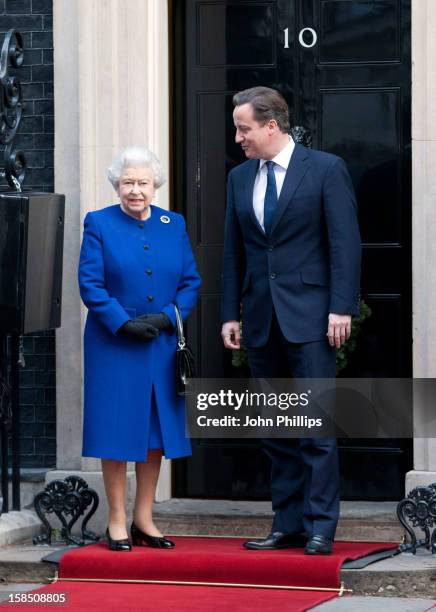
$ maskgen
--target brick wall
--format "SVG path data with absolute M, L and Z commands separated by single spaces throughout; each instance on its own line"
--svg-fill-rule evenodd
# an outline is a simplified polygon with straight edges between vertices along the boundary
M 19 30 L 23 36 L 24 48 L 24 64 L 14 72 L 21 80 L 25 108 L 17 136 L 15 140 L 16 147 L 22 149 L 26 155 L 28 168 L 24 185 L 29 188 L 53 192 L 54 178 L 53 160 L 54 138 L 53 72 L 52 0 L 0 0 L 0 31 L 3 35 L 10 27 Z
M 54 139 L 53 71 L 52 0 L 0 0 L 0 38 L 2 44 L 4 32 L 11 28 L 17 29 L 23 35 L 24 49 L 24 64 L 14 72 L 21 80 L 25 108 L 14 147 L 24 150 L 27 161 L 27 169 L 24 187 L 42 191 L 54 191 L 54 165 L 53 161 Z M 55 360 L 54 351 L 55 341 L 53 331 L 24 338 L 25 367 L 20 374 L 21 390 L 22 432 L 21 447 L 23 467 L 55 466 L 56 456 Z
M 24 351 L 25 365 L 20 374 L 21 435 L 21 463 L 23 467 L 54 467 L 56 463 L 56 423 L 55 390 L 55 340 L 53 332 L 41 332 L 40 334 L 24 337 Z

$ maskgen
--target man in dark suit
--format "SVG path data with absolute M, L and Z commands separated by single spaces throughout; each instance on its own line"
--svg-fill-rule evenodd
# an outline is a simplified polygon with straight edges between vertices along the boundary
M 225 348 L 240 349 L 239 319 L 242 301 L 243 336 L 253 377 L 335 378 L 336 373 L 335 352 L 350 337 L 351 317 L 358 313 L 361 246 L 353 187 L 344 161 L 335 155 L 309 149 L 294 143 L 288 133 L 290 128 L 287 103 L 278 91 L 264 87 L 255 87 L 236 94 L 233 99 L 236 142 L 240 144 L 248 160 L 229 173 L 224 248 L 222 318 L 222 336 Z M 305 546 L 305 554 L 330 554 L 339 515 L 339 478 L 336 440 L 331 438 L 277 438 L 262 440 L 263 448 L 272 462 L 271 489 L 274 518 L 271 532 L 266 538 L 245 542 L 246 548 L 258 550 Z

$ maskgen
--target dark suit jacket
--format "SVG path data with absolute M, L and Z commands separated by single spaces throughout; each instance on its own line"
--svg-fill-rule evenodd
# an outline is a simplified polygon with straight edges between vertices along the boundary
M 344 160 L 334 155 L 296 145 L 285 177 L 270 237 L 266 236 L 255 216 L 253 208 L 253 189 L 259 161 L 249 160 L 233 169 L 228 176 L 228 195 L 225 228 L 222 303 L 222 321 L 239 320 L 241 300 L 244 344 L 249 347 L 261 347 L 267 342 L 273 310 L 275 310 L 281 330 L 288 341 L 298 343 L 321 340 L 326 337 L 329 313 L 344 314 L 358 314 L 360 275 L 361 245 L 353 187 Z

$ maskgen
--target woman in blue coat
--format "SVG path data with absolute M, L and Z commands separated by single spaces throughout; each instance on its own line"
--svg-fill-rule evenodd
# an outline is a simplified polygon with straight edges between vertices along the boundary
M 196 303 L 200 281 L 182 216 L 151 204 L 155 191 L 164 181 L 161 165 L 153 153 L 145 149 L 131 147 L 124 150 L 116 157 L 108 172 L 109 179 L 119 195 L 120 203 L 86 214 L 79 268 L 80 295 L 88 310 L 84 338 L 84 358 L 85 362 L 83 456 L 102 458 L 102 468 L 109 509 L 107 536 L 111 550 L 130 550 L 131 546 L 127 536 L 125 502 L 126 461 L 135 461 L 137 488 L 131 531 L 132 543 L 170 549 L 174 544 L 163 536 L 152 521 L 152 508 L 162 455 L 171 459 L 191 454 L 190 440 L 185 437 L 185 401 L 177 395 L 175 387 L 175 362 L 176 344 L 174 303 L 178 304 L 184 320 Z

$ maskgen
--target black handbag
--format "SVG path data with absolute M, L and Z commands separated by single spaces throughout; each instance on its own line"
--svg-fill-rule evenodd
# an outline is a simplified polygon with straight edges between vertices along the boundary
M 188 379 L 195 377 L 195 366 L 193 353 L 189 346 L 186 344 L 183 327 L 183 322 L 179 308 L 177 304 L 174 304 L 176 316 L 176 329 L 177 339 L 176 362 L 176 390 L 178 395 L 182 396 L 186 395 Z

